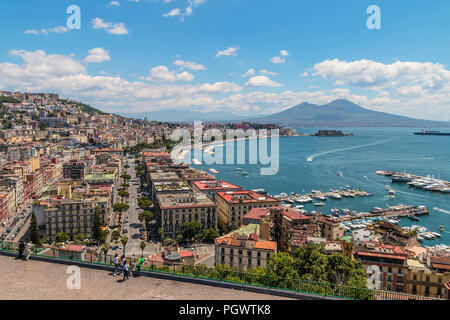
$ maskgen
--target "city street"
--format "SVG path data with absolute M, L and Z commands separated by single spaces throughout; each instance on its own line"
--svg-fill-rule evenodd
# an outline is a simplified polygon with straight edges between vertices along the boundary
M 128 219 L 128 223 L 123 225 L 127 225 L 128 231 L 126 235 L 128 238 L 128 242 L 126 246 L 126 255 L 131 256 L 134 254 L 139 257 L 142 253 L 140 246 L 141 241 L 140 236 L 140 229 L 144 226 L 139 220 L 139 216 L 140 210 L 138 206 L 138 192 L 139 184 L 137 185 L 133 182 L 136 178 L 136 172 L 135 167 L 134 158 L 127 160 L 129 167 L 128 171 L 131 177 L 129 184 L 130 186 L 128 190 L 129 194 L 129 208 L 128 213 L 124 216 Z M 151 243 L 147 243 L 147 246 L 144 251 L 144 256 L 147 256 L 155 254 L 159 251 L 159 245 Z

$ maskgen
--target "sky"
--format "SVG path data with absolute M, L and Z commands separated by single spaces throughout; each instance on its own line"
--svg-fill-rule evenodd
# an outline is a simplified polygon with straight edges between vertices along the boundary
M 324 104 L 338 98 L 348 99 L 368 109 L 425 119 L 450 121 L 450 0 L 436 0 L 429 2 L 418 0 L 344 0 L 338 1 L 264 0 L 34 0 L 1 0 L 0 5 L 0 89 L 33 92 L 54 92 L 71 99 L 78 99 L 107 112 L 128 113 L 175 109 L 185 112 L 189 110 L 231 112 L 237 115 L 263 115 L 278 112 L 302 102 Z M 73 13 L 66 11 L 71 4 L 80 8 L 80 28 L 75 30 L 69 20 Z M 379 8 L 379 20 L 373 20 L 374 11 L 367 11 L 372 4 Z M 380 28 L 368 28 L 368 18 L 371 23 L 379 21 Z

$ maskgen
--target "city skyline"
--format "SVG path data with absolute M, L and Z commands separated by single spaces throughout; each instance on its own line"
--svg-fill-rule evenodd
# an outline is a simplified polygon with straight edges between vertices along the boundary
M 222 2 L 211 0 L 109 1 L 103 0 L 92 3 L 83 0 L 77 3 L 81 10 L 81 30 L 71 30 L 66 27 L 67 9 L 71 1 L 49 1 L 43 4 L 6 1 L 0 4 L 1 12 L 21 11 L 25 22 L 17 23 L 12 15 L 3 17 L 4 40 L 0 52 L 0 86 L 2 90 L 53 91 L 73 99 L 79 99 L 107 112 L 143 112 L 171 109 L 199 111 L 230 111 L 237 115 L 254 116 L 275 113 L 304 101 L 321 104 L 340 98 L 348 99 L 368 109 L 430 120 L 450 120 L 448 104 L 450 99 L 449 45 L 445 14 L 450 5 L 441 1 L 430 7 L 417 1 L 406 3 L 351 1 L 344 7 L 332 3 L 319 1 L 314 3 L 291 1 L 258 5 L 252 0 Z M 370 15 L 366 11 L 369 5 L 379 5 L 381 12 L 381 30 L 368 30 L 366 22 Z

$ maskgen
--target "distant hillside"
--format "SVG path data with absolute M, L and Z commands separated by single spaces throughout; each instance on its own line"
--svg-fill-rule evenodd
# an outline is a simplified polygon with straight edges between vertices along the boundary
M 345 99 L 338 99 L 324 105 L 317 105 L 304 102 L 300 104 L 278 113 L 263 117 L 249 120 L 250 121 L 260 123 L 274 123 L 280 125 L 299 127 L 373 127 L 377 126 L 384 127 L 415 127 L 419 128 L 440 127 L 450 127 L 450 122 L 444 122 L 415 119 L 366 109 Z
M 83 112 L 91 113 L 97 113 L 101 115 L 103 115 L 108 114 L 100 110 L 85 104 L 82 103 L 78 104 L 78 105 Z

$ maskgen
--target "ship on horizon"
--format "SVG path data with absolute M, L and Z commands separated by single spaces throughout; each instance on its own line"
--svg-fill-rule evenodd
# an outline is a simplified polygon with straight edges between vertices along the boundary
M 431 135 L 446 136 L 450 136 L 450 133 L 445 133 L 438 131 L 431 131 L 423 130 L 420 132 L 414 132 L 415 135 Z

